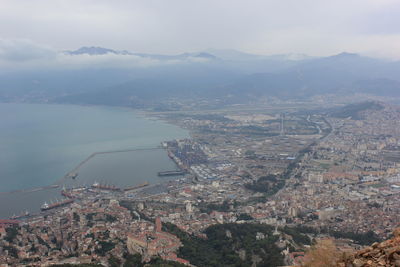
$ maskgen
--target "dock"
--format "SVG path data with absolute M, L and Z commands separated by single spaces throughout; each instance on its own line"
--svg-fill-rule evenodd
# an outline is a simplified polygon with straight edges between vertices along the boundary
M 164 171 L 158 172 L 158 176 L 169 176 L 184 175 L 185 173 L 184 171 L 178 170 L 174 170 L 172 171 Z

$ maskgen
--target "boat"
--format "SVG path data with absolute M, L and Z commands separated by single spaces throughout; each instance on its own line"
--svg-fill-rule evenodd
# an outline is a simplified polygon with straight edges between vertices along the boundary
M 150 184 L 147 182 L 145 182 L 143 183 L 135 186 L 124 188 L 124 191 L 128 191 L 132 190 L 137 189 L 148 186 Z
M 115 186 L 111 185 L 103 185 L 97 182 L 95 182 L 94 184 L 93 182 L 92 188 L 100 189 L 102 190 L 117 191 L 121 191 L 121 189 Z
M 172 171 L 164 171 L 158 172 L 158 176 L 169 176 L 184 175 L 185 173 L 184 171 L 178 170 L 174 170 Z
M 19 214 L 21 215 L 15 215 L 15 214 L 9 218 L 12 220 L 21 219 L 29 216 L 31 214 L 27 211 L 24 211 L 26 212 Z
M 60 201 L 55 203 L 49 204 L 46 201 L 41 207 L 41 211 L 45 211 L 56 208 L 65 206 L 74 202 L 74 200 L 70 199 L 65 199 L 67 200 Z
M 78 173 L 74 172 L 70 172 L 72 173 L 68 173 L 67 176 L 68 178 L 75 179 L 78 175 Z
M 61 195 L 70 199 L 76 198 L 64 188 L 61 192 Z

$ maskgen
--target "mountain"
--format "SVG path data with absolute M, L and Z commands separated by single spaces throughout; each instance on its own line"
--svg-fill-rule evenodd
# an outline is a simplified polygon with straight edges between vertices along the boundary
M 212 98 L 220 96 L 219 92 L 214 90 L 216 88 L 239 78 L 240 74 L 209 64 L 190 64 L 184 65 L 171 66 L 149 70 L 138 78 L 113 85 L 77 94 L 71 94 L 52 99 L 59 103 L 89 104 L 96 105 L 128 106 L 138 108 L 157 107 L 171 99 L 180 100 L 192 99 L 191 100 Z
M 128 55 L 154 59 L 161 60 L 182 60 L 190 58 L 195 58 L 213 60 L 217 59 L 217 57 L 211 54 L 206 52 L 192 53 L 186 53 L 175 55 L 163 55 L 157 54 L 135 53 L 124 50 L 120 51 L 107 48 L 91 46 L 92 47 L 82 47 L 76 50 L 72 51 L 64 51 L 65 54 L 70 55 L 91 55 L 91 56 L 111 54 L 120 55 Z
M 72 55 L 81 55 L 85 54 L 90 55 L 97 55 L 114 54 L 124 54 L 124 52 L 122 51 L 116 51 L 111 49 L 99 47 L 95 47 L 93 46 L 91 47 L 82 47 L 76 50 L 72 51 L 64 51 L 65 54 Z
M 265 58 L 265 56 L 261 55 L 257 55 L 243 52 L 232 49 L 208 49 L 204 52 L 212 54 L 224 60 L 237 61 L 245 61 L 256 60 L 260 60 Z
M 67 66 L 61 64 L 55 68 L 35 68 L 31 70 L 16 70 L 0 74 L 0 101 L 36 101 L 57 102 L 79 104 L 121 105 L 139 107 L 151 107 L 162 105 L 171 100 L 175 102 L 184 99 L 196 103 L 200 100 L 208 100 L 222 105 L 254 102 L 261 98 L 270 97 L 286 100 L 305 99 L 323 95 L 349 96 L 359 94 L 396 98 L 400 97 L 400 62 L 375 59 L 351 53 L 343 53 L 327 57 L 313 58 L 307 57 L 294 59 L 289 55 L 266 56 L 249 54 L 233 50 L 208 50 L 204 52 L 186 53 L 175 55 L 150 54 L 116 50 L 94 46 L 80 48 L 74 51 L 66 51 L 61 59 L 65 59 L 68 64 L 76 62 L 77 66 L 73 65 Z M 78 57 L 81 55 L 90 55 L 90 57 Z
M 346 53 L 343 53 L 333 56 L 302 61 L 295 65 L 274 73 L 272 72 L 251 74 L 244 77 L 236 82 L 225 86 L 225 90 L 233 94 L 251 94 L 258 97 L 264 95 L 275 96 L 281 98 L 307 98 L 315 95 L 334 94 L 346 95 L 358 93 L 363 93 L 382 96 L 391 96 L 400 97 L 400 62 L 388 62 L 381 60 L 364 57 L 356 54 Z
M 287 61 L 285 60 L 292 61 L 297 61 L 310 59 L 313 58 L 304 54 L 294 54 L 296 53 L 289 54 L 267 55 L 261 55 L 248 53 L 239 51 L 232 49 L 207 49 L 206 52 L 210 53 L 222 59 L 232 61 L 251 61 L 264 60 Z

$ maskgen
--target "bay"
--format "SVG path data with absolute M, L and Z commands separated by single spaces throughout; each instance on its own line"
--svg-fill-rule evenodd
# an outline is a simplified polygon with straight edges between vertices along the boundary
M 187 131 L 175 126 L 156 120 L 146 118 L 138 113 L 129 109 L 119 108 L 40 104 L 0 104 L 0 192 L 4 192 L 16 190 L 25 190 L 53 184 L 74 168 L 83 160 L 95 152 L 134 149 L 149 149 L 118 153 L 96 155 L 80 168 L 77 183 L 89 184 L 96 180 L 114 184 L 118 186 L 125 186 L 134 185 L 144 181 L 153 182 L 158 182 L 157 171 L 175 169 L 174 164 L 167 156 L 164 150 L 158 149 L 151 149 L 157 147 L 162 141 L 189 137 Z M 59 193 L 59 189 L 24 193 L 0 193 L 0 217 L 10 216 L 11 213 L 17 213 L 25 207 L 31 210 L 40 206 L 43 201 L 55 196 L 55 192 Z

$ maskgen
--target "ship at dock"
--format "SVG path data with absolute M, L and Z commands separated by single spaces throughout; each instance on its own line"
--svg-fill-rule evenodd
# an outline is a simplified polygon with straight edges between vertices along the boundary
M 90 187 L 97 189 L 112 191 L 122 191 L 121 189 L 113 185 L 99 184 L 101 183 L 96 182 Z
M 78 175 L 79 174 L 75 172 L 71 172 L 66 175 L 67 178 L 76 179 L 76 178 Z
M 145 182 L 141 184 L 135 186 L 129 187 L 124 188 L 124 191 L 128 191 L 137 189 L 145 187 L 149 185 L 149 183 L 147 182 Z
M 9 218 L 12 220 L 23 219 L 28 217 L 28 216 L 31 214 L 27 211 L 24 212 L 19 215 L 15 215 L 15 214 Z
M 187 172 L 180 170 L 175 170 L 171 171 L 162 171 L 158 172 L 158 176 L 174 176 L 183 175 Z
M 68 199 L 54 203 L 49 204 L 45 202 L 41 207 L 41 211 L 45 211 L 56 208 L 65 206 L 74 202 L 75 201 L 71 199 Z
M 73 199 L 76 197 L 74 196 L 68 191 L 64 188 L 63 189 L 61 192 L 61 195 L 69 199 Z

